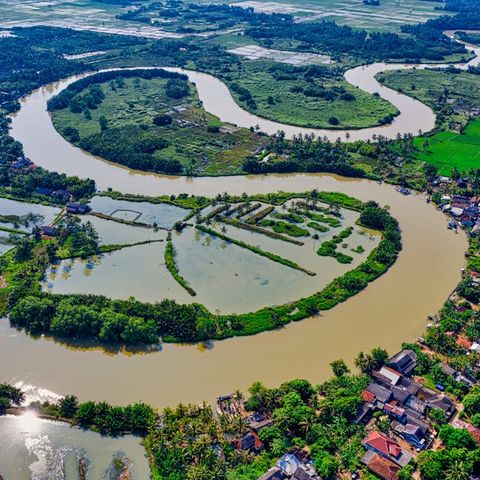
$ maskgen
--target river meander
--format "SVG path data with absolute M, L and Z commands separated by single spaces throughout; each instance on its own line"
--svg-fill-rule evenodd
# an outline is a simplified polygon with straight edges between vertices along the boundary
M 359 294 L 321 316 L 290 325 L 283 329 L 250 337 L 230 339 L 205 346 L 163 345 L 159 352 L 129 356 L 122 353 L 109 355 L 100 349 L 73 349 L 44 338 L 36 339 L 10 328 L 7 319 L 0 321 L 0 377 L 4 381 L 19 381 L 42 386 L 60 394 L 75 393 L 82 399 L 104 400 L 123 404 L 141 399 L 157 406 L 172 405 L 181 402 L 208 400 L 237 388 L 245 389 L 256 379 L 272 386 L 296 377 L 303 377 L 318 383 L 330 375 L 328 364 L 334 359 L 343 358 L 349 363 L 358 351 L 382 346 L 393 352 L 405 341 L 412 341 L 423 333 L 428 315 L 438 310 L 459 279 L 467 243 L 464 234 L 455 235 L 446 228 L 446 219 L 420 194 L 402 196 L 390 185 L 365 180 L 341 178 L 329 175 L 312 174 L 201 178 L 170 177 L 131 171 L 88 154 L 68 143 L 55 130 L 46 111 L 46 101 L 75 80 L 71 78 L 38 89 L 22 100 L 22 108 L 13 118 L 11 135 L 23 143 L 25 152 L 36 164 L 51 170 L 95 179 L 99 189 L 111 188 L 125 192 L 150 195 L 187 193 L 213 196 L 226 190 L 231 194 L 272 192 L 278 190 L 300 192 L 313 189 L 342 192 L 363 200 L 374 200 L 391 208 L 392 215 L 400 221 L 404 247 L 394 267 Z M 404 103 L 394 103 L 402 112 L 391 126 L 349 132 L 352 138 L 370 138 L 373 133 L 392 136 L 406 131 L 397 129 L 402 124 L 410 133 L 433 128 L 434 114 L 424 105 L 396 92 L 387 92 L 381 88 L 380 94 L 388 99 L 387 94 Z M 234 102 L 225 86 L 213 77 L 195 73 L 195 82 L 206 109 L 224 120 L 250 127 L 253 119 Z M 359 83 L 364 81 L 373 88 L 380 88 L 373 76 L 381 70 L 378 63 L 349 71 Z M 269 131 L 265 121 L 256 117 L 254 123 L 270 133 L 282 128 L 290 136 L 307 130 L 275 124 Z M 229 108 L 232 118 L 224 118 L 215 108 Z M 334 139 L 345 133 L 328 131 L 326 135 Z M 234 112 L 247 116 L 244 125 Z M 385 68 L 413 68 L 386 64 Z
M 328 191 L 342 191 L 363 200 L 373 199 L 390 206 L 392 214 L 399 220 L 402 229 L 404 248 L 394 266 L 383 276 L 371 284 L 361 293 L 319 317 L 292 324 L 283 329 L 254 336 L 220 341 L 208 346 L 163 345 L 159 352 L 129 356 L 122 353 L 109 355 L 100 349 L 80 349 L 68 348 L 45 338 L 35 339 L 10 327 L 7 319 L 0 321 L 0 378 L 10 382 L 24 381 L 62 394 L 75 393 L 82 399 L 106 400 L 115 403 L 126 403 L 141 399 L 154 405 L 161 406 L 191 401 L 212 400 L 216 396 L 239 387 L 245 389 L 256 379 L 273 386 L 290 378 L 304 377 L 318 383 L 329 375 L 329 361 L 343 357 L 350 363 L 357 352 L 380 345 L 394 352 L 405 341 L 413 340 L 423 333 L 428 315 L 437 311 L 458 280 L 467 243 L 464 234 L 456 235 L 446 228 L 446 218 L 426 202 L 423 195 L 401 196 L 392 186 L 365 180 L 344 179 L 328 175 L 229 177 L 229 191 L 236 194 L 245 191 L 250 193 L 282 190 L 303 191 L 315 188 Z M 146 180 L 147 193 L 178 193 L 186 191 L 210 195 L 222 192 L 226 184 L 226 178 L 207 178 L 191 180 L 167 178 L 148 175 L 132 177 Z

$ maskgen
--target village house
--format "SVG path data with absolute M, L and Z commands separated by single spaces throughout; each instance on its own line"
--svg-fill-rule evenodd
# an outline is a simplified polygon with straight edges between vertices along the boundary
M 366 454 L 362 457 L 361 462 L 366 465 L 371 472 L 379 477 L 384 480 L 398 480 L 398 474 L 400 467 L 391 461 L 381 456 L 373 451 L 370 450 L 365 453 Z
M 402 467 L 408 464 L 412 460 L 412 455 L 408 452 L 402 449 L 399 444 L 381 432 L 375 431 L 371 431 L 367 436 L 362 442 L 362 443 L 366 449 L 374 452 Z
M 456 195 L 451 196 L 446 195 L 441 196 L 442 210 L 455 219 L 453 222 L 457 222 L 463 226 L 472 229 L 471 235 L 476 235 L 480 229 L 480 200 L 478 196 Z M 456 181 L 456 186 L 461 189 L 468 189 L 468 183 L 466 179 L 460 179 Z
M 469 423 L 465 421 L 458 418 L 455 418 L 451 423 L 452 426 L 456 428 L 468 430 L 472 436 L 476 441 L 476 442 L 480 444 L 480 430 Z
M 41 226 L 40 228 L 40 232 L 42 236 L 49 237 L 55 237 L 57 234 L 57 232 L 55 228 L 50 226 Z
M 425 449 L 429 442 L 429 438 L 427 437 L 428 427 L 425 423 L 423 426 L 417 424 L 411 423 L 407 421 L 406 423 L 396 422 L 392 422 L 391 426 L 392 430 L 402 438 L 408 443 L 417 449 Z
M 395 370 L 407 376 L 411 374 L 417 363 L 417 356 L 415 352 L 411 350 L 405 349 L 393 356 L 390 360 L 389 365 Z
M 309 460 L 309 456 L 307 452 L 298 448 L 294 448 L 288 453 L 282 456 L 278 461 L 275 466 L 270 469 L 257 480 L 282 480 L 286 479 L 293 480 L 322 480 Z
M 68 202 L 66 208 L 67 212 L 71 214 L 84 214 L 89 212 L 91 208 L 87 205 L 82 204 L 78 203 Z
M 257 479 L 259 480 L 283 480 L 286 478 L 282 471 L 277 467 L 276 466 L 271 468 L 265 473 L 262 476 Z
M 24 168 L 26 168 L 34 164 L 28 159 L 26 158 L 21 158 L 11 164 L 11 168 L 15 170 L 20 170 Z
M 264 447 L 258 436 L 255 432 L 250 432 L 240 437 L 242 438 L 237 439 L 232 442 L 232 446 L 237 450 L 242 451 L 246 451 L 258 454 Z

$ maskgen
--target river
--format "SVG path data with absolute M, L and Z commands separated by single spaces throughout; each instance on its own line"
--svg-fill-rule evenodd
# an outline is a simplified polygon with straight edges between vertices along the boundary
M 106 400 L 115 403 L 125 403 L 142 400 L 157 406 L 173 405 L 180 401 L 197 402 L 205 399 L 211 401 L 217 396 L 237 388 L 245 389 L 256 379 L 272 385 L 297 377 L 303 377 L 317 383 L 330 375 L 328 364 L 334 359 L 343 358 L 350 364 L 356 353 L 380 345 L 393 352 L 405 341 L 415 340 L 424 330 L 428 315 L 438 310 L 459 279 L 467 242 L 463 234 L 456 235 L 446 228 L 446 218 L 426 202 L 423 195 L 402 196 L 391 186 L 364 180 L 343 179 L 328 175 L 303 175 L 275 176 L 230 177 L 228 190 L 232 193 L 273 191 L 278 190 L 303 191 L 315 188 L 323 190 L 344 192 L 364 200 L 374 199 L 390 206 L 392 214 L 398 219 L 402 228 L 404 247 L 395 266 L 355 297 L 318 317 L 291 324 L 280 330 L 249 337 L 229 339 L 207 346 L 163 345 L 162 350 L 154 353 L 133 355 L 107 354 L 100 349 L 73 349 L 44 338 L 35 339 L 10 327 L 7 319 L 0 321 L 0 378 L 5 381 L 35 384 L 61 394 L 74 393 L 82 399 Z M 144 193 L 178 193 L 187 190 L 192 193 L 213 195 L 225 189 L 226 178 L 176 179 L 148 175 L 144 178 L 132 175 L 133 185 L 145 185 Z M 115 178 L 110 175 L 109 182 L 113 184 Z M 122 177 L 126 171 L 119 169 Z
M 100 349 L 73 349 L 44 338 L 35 339 L 10 327 L 6 318 L 0 322 L 0 378 L 4 381 L 22 381 L 49 389 L 60 394 L 74 393 L 82 399 L 106 400 L 113 403 L 125 403 L 142 400 L 157 406 L 213 399 L 236 388 L 245 389 L 256 379 L 272 386 L 299 376 L 318 383 L 330 375 L 328 364 L 334 359 L 343 358 L 350 364 L 358 351 L 381 345 L 393 353 L 405 341 L 414 341 L 424 330 L 427 316 L 438 310 L 459 279 L 467 243 L 464 234 L 455 235 L 446 228 L 446 218 L 427 203 L 421 193 L 403 197 L 391 186 L 370 181 L 311 174 L 200 178 L 171 177 L 132 171 L 88 154 L 66 142 L 53 127 L 46 109 L 46 101 L 76 79 L 70 78 L 41 88 L 23 99 L 21 109 L 13 118 L 11 135 L 24 144 L 25 152 L 36 164 L 51 170 L 95 179 L 99 189 L 111 188 L 125 192 L 150 195 L 187 193 L 211 196 L 226 190 L 233 194 L 270 192 L 280 190 L 298 192 L 314 189 L 343 192 L 363 200 L 375 200 L 390 207 L 402 228 L 404 248 L 394 266 L 384 275 L 359 294 L 319 317 L 305 320 L 282 329 L 250 337 L 229 339 L 204 346 L 164 345 L 159 352 L 135 355 L 107 354 Z M 427 107 L 401 94 L 388 92 L 378 85 L 373 77 L 383 68 L 414 68 L 409 66 L 373 64 L 348 71 L 347 79 L 366 88 L 380 88 L 381 96 L 392 95 L 401 103 L 401 114 L 391 126 L 349 132 L 352 140 L 372 133 L 394 136 L 407 126 L 411 132 L 433 128 L 434 115 Z M 221 118 L 248 127 L 254 119 L 236 105 L 225 86 L 209 75 L 195 73 L 194 79 L 205 108 Z M 268 130 L 270 122 L 254 117 L 261 129 L 270 133 L 281 128 L 290 136 L 308 130 L 276 124 Z M 329 138 L 336 138 L 341 132 L 326 131 Z

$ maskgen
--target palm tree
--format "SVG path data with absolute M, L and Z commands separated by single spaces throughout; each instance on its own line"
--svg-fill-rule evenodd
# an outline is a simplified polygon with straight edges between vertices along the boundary
M 37 227 L 43 222 L 45 218 L 43 215 L 37 214 L 30 212 L 25 216 L 24 223 L 26 228 L 28 228 L 31 223 L 34 227 Z
M 248 426 L 246 420 L 242 417 L 238 415 L 238 416 L 233 417 L 231 426 L 233 432 L 236 436 L 241 437 L 245 434 L 248 429 Z
M 445 476 L 446 480 L 469 480 L 470 477 L 469 470 L 465 462 L 461 460 L 456 460 L 450 467 L 446 472 Z
M 243 401 L 244 397 L 243 393 L 238 389 L 234 391 L 232 396 L 239 403 Z
M 362 371 L 362 373 L 367 374 L 371 373 L 374 370 L 375 366 L 375 361 L 371 354 L 365 354 L 364 352 L 360 352 L 357 356 L 354 361 L 354 365 Z

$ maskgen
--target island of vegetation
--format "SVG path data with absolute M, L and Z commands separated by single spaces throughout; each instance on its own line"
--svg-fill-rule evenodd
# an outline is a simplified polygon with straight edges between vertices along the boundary
M 159 337 L 168 342 L 192 342 L 241 335 L 248 335 L 280 327 L 292 321 L 297 321 L 331 308 L 359 292 L 389 268 L 394 262 L 401 248 L 401 236 L 397 221 L 391 217 L 388 211 L 373 202 L 364 203 L 342 194 L 314 191 L 304 194 L 281 193 L 264 195 L 233 197 L 223 194 L 213 201 L 210 213 L 201 215 L 206 198 L 182 196 L 168 198 L 169 202 L 194 209 L 185 218 L 195 218 L 195 227 L 205 235 L 219 239 L 284 266 L 311 275 L 316 273 L 289 259 L 226 234 L 226 225 L 241 225 L 255 234 L 290 244 L 292 249 L 302 248 L 303 243 L 296 240 L 296 233 L 284 228 L 285 233 L 279 234 L 263 220 L 269 215 L 284 218 L 283 224 L 297 227 L 312 216 L 340 229 L 340 207 L 359 211 L 358 224 L 381 232 L 383 237 L 364 261 L 350 271 L 335 279 L 318 293 L 280 306 L 263 308 L 253 313 L 221 315 L 211 313 L 201 304 L 182 305 L 167 299 L 154 304 L 141 302 L 135 299 L 117 300 L 98 295 L 75 294 L 63 295 L 44 292 L 40 285 L 50 264 L 66 259 L 83 258 L 132 246 L 123 244 L 101 245 L 97 233 L 90 222 L 68 213 L 56 221 L 54 230 L 44 235 L 36 224 L 33 228 L 33 233 L 14 240 L 17 247 L 1 257 L 1 270 L 5 285 L 1 290 L 4 300 L 4 312 L 8 310 L 11 322 L 33 334 L 46 334 L 63 339 L 94 339 L 102 343 L 147 344 L 158 343 Z M 168 231 L 165 248 L 165 265 L 175 280 L 192 295 L 196 293 L 177 265 L 174 235 Z M 354 259 L 338 251 L 334 256 L 340 263 L 349 263 Z M 178 236 L 188 225 L 188 219 L 174 224 Z M 338 233 L 342 243 L 354 229 L 350 227 Z M 110 193 L 114 201 L 130 197 L 116 193 Z M 311 232 L 305 228 L 306 235 L 318 237 L 318 227 Z M 131 197 L 132 202 L 146 202 L 149 198 Z M 115 216 L 101 215 L 110 221 L 118 221 Z M 146 240 L 133 245 L 153 242 Z M 140 222 L 136 228 L 146 228 Z M 323 235 L 332 235 L 327 230 Z
M 49 107 L 54 125 L 71 142 L 96 155 L 135 169 L 173 174 L 201 175 L 228 174 L 239 173 L 244 160 L 262 151 L 266 142 L 265 138 L 251 131 L 224 124 L 203 109 L 194 85 L 188 83 L 186 76 L 160 69 L 110 71 L 96 74 L 73 83 L 60 94 L 49 101 Z

